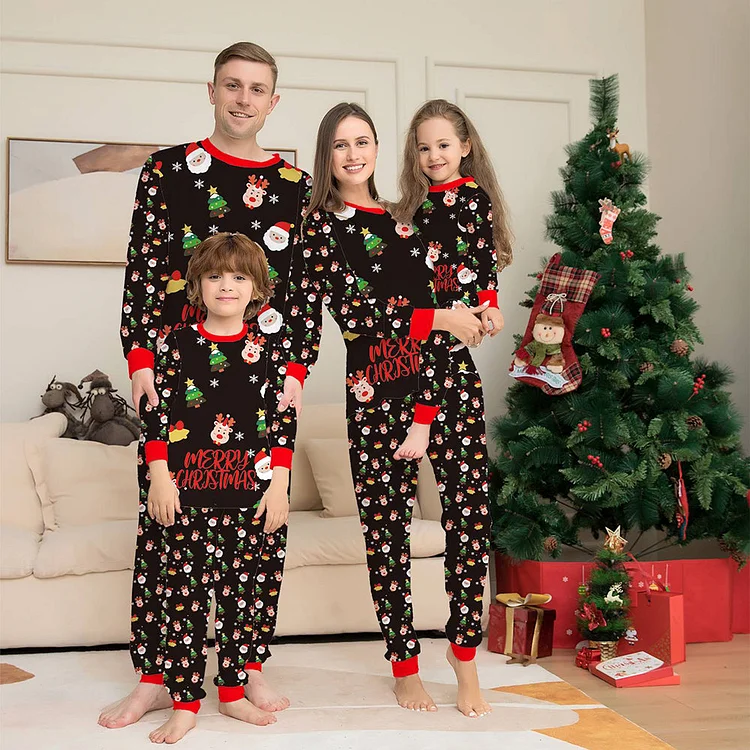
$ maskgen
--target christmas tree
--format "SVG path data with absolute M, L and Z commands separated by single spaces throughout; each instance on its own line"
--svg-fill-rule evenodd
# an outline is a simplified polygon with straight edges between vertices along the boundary
M 645 554 L 696 539 L 714 538 L 737 559 L 744 560 L 750 551 L 749 511 L 746 496 L 750 482 L 750 464 L 741 451 L 738 416 L 725 387 L 732 377 L 726 367 L 690 356 L 696 344 L 703 341 L 692 317 L 697 310 L 683 257 L 665 256 L 653 242 L 659 217 L 644 208 L 646 198 L 641 188 L 648 168 L 645 158 L 617 141 L 618 81 L 612 77 L 591 82 L 592 129 L 582 140 L 567 146 L 568 161 L 561 171 L 563 189 L 552 194 L 554 212 L 547 220 L 547 237 L 560 247 L 562 264 L 597 279 L 572 336 L 572 347 L 579 360 L 581 383 L 577 390 L 554 396 L 525 382 L 514 382 L 506 396 L 507 414 L 493 423 L 492 431 L 499 453 L 492 467 L 493 540 L 496 548 L 517 559 L 540 559 L 545 551 L 557 557 L 563 544 L 580 549 L 579 530 L 588 528 L 596 536 L 606 528 L 620 527 L 627 536 L 635 533 L 634 552 Z M 660 541 L 637 549 L 642 532 L 656 528 Z M 554 296 L 542 320 L 550 321 L 564 304 Z M 530 308 L 540 288 L 538 284 L 522 304 Z
M 214 342 L 210 347 L 209 361 L 211 372 L 222 372 L 230 366 L 226 356 L 225 356 Z
M 576 613 L 579 632 L 583 638 L 598 641 L 617 641 L 624 636 L 629 625 L 628 614 L 630 600 L 627 595 L 629 584 L 629 575 L 624 565 L 626 557 L 623 551 L 626 541 L 622 538 L 619 527 L 614 531 L 607 529 L 607 538 L 602 548 L 595 557 L 595 566 L 591 572 L 588 584 L 579 588 L 579 607 Z
M 209 215 L 215 218 L 223 218 L 223 216 L 231 210 L 227 205 L 226 201 L 218 192 L 216 188 L 212 186 L 209 189 L 209 197 L 208 201 Z
M 186 403 L 187 406 L 196 408 L 206 401 L 206 400 L 202 392 L 194 383 L 193 379 L 186 379 L 186 389 L 185 393 Z
M 202 242 L 199 237 L 193 233 L 191 227 L 187 225 L 183 226 L 184 235 L 182 241 L 183 250 L 185 255 L 188 256 L 192 255 L 194 248 Z
M 259 437 L 266 437 L 267 433 L 266 413 L 264 409 L 259 409 L 257 412 L 256 428 Z
M 368 228 L 364 228 L 360 231 L 364 237 L 364 244 L 370 258 L 380 255 L 386 247 L 386 245 L 381 238 L 373 233 L 372 234 Z

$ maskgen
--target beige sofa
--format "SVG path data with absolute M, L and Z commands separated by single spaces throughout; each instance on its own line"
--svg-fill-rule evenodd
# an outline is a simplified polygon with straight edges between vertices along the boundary
M 108 446 L 59 438 L 66 426 L 63 416 L 53 414 L 21 424 L 0 424 L 0 648 L 74 646 L 128 642 L 129 634 L 129 609 L 137 510 L 135 443 L 128 447 Z M 348 469 L 344 405 L 306 405 L 300 424 L 293 472 L 286 570 L 279 603 L 278 636 L 295 635 L 373 632 L 379 631 L 369 593 L 364 547 Z M 443 586 L 444 535 L 440 525 L 440 503 L 429 463 L 423 462 L 418 487 L 418 505 L 412 527 L 412 570 L 415 625 L 419 630 L 442 629 L 449 613 Z

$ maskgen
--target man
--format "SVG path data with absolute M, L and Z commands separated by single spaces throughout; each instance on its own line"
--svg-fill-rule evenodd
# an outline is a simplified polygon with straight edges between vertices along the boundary
M 215 128 L 210 138 L 153 153 L 141 171 L 133 214 L 123 299 L 121 337 L 132 381 L 133 404 L 139 409 L 144 395 L 153 406 L 159 405 L 154 385 L 154 356 L 158 343 L 171 330 L 201 321 L 203 313 L 187 301 L 184 278 L 189 257 L 202 239 L 219 232 L 243 232 L 264 248 L 275 285 L 272 301 L 258 316 L 259 328 L 276 354 L 276 366 L 284 384 L 280 412 L 292 405 L 299 414 L 302 404 L 302 386 L 308 370 L 317 358 L 321 326 L 321 304 L 304 276 L 299 235 L 311 177 L 258 146 L 257 135 L 281 98 L 275 91 L 278 70 L 274 58 L 261 46 L 241 41 L 223 50 L 215 60 L 213 81 L 208 83 L 209 100 L 214 107 Z M 165 633 L 161 603 L 168 585 L 163 572 L 162 528 L 145 513 L 148 490 L 147 468 L 141 445 L 138 464 L 140 495 L 139 520 L 133 587 L 131 655 L 140 683 L 128 696 L 103 710 L 98 723 L 116 729 L 138 721 L 146 712 L 172 705 L 163 683 L 163 659 L 159 645 Z M 273 719 L 267 713 L 285 709 L 290 703 L 268 686 L 261 671 L 249 671 L 240 719 L 262 725 Z M 265 658 L 269 644 L 259 643 Z

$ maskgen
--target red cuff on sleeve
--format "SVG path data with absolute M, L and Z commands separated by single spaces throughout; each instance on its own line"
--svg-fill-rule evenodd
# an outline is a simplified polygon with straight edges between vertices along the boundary
M 262 662 L 246 662 L 243 666 L 244 671 L 255 671 L 262 672 Z
M 145 443 L 145 459 L 147 464 L 157 460 L 167 460 L 167 443 L 159 440 L 152 440 Z
M 422 403 L 417 403 L 414 412 L 414 423 L 418 424 L 429 425 L 433 422 L 440 410 L 440 406 L 434 406 Z
M 201 703 L 200 699 L 195 701 L 188 702 L 180 701 L 173 701 L 173 710 L 185 710 L 197 714 L 200 708 Z
M 271 450 L 271 468 L 278 466 L 287 468 L 291 470 L 292 464 L 293 451 L 291 449 L 284 447 L 273 447 Z
M 132 378 L 133 373 L 140 369 L 148 368 L 154 370 L 154 354 L 149 350 L 142 347 L 138 347 L 128 352 L 127 357 L 129 376 Z
M 141 674 L 140 678 L 140 682 L 149 684 L 153 684 L 164 685 L 163 673 L 152 674 L 154 675 Z
M 418 308 L 413 311 L 410 323 L 409 337 L 419 340 L 427 340 L 432 329 L 434 320 L 435 310 L 431 308 L 426 309 Z
M 489 301 L 489 307 L 499 308 L 498 299 L 498 294 L 496 290 L 482 290 L 478 292 L 478 300 L 480 305 L 484 303 L 485 301 Z
M 459 661 L 465 661 L 463 662 L 471 661 L 476 657 L 476 647 L 466 647 L 451 643 L 450 645 L 453 653 Z
M 402 661 L 391 661 L 392 673 L 395 678 L 399 678 L 417 674 L 419 671 L 418 655 Z
M 240 685 L 238 686 L 218 686 L 218 698 L 221 703 L 233 702 L 244 698 L 244 685 Z
M 295 378 L 304 386 L 305 379 L 308 373 L 307 367 L 295 362 L 288 362 L 286 366 L 286 376 L 290 376 Z

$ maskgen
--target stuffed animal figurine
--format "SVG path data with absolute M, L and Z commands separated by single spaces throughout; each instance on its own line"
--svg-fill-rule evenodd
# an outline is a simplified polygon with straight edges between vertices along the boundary
M 82 379 L 79 388 L 85 383 L 89 382 L 89 390 L 83 402 L 82 420 L 84 429 L 82 439 L 94 441 L 110 445 L 128 445 L 140 436 L 140 423 L 136 418 L 129 416 L 128 410 L 134 411 L 112 386 L 109 376 L 97 369 Z M 88 412 L 89 420 L 84 421 Z
M 45 409 L 42 416 L 54 412 L 61 413 L 67 418 L 68 426 L 61 437 L 77 439 L 81 433 L 82 423 L 75 415 L 73 408 L 80 408 L 83 400 L 79 390 L 75 385 L 69 382 L 58 381 L 54 375 L 41 399 Z

